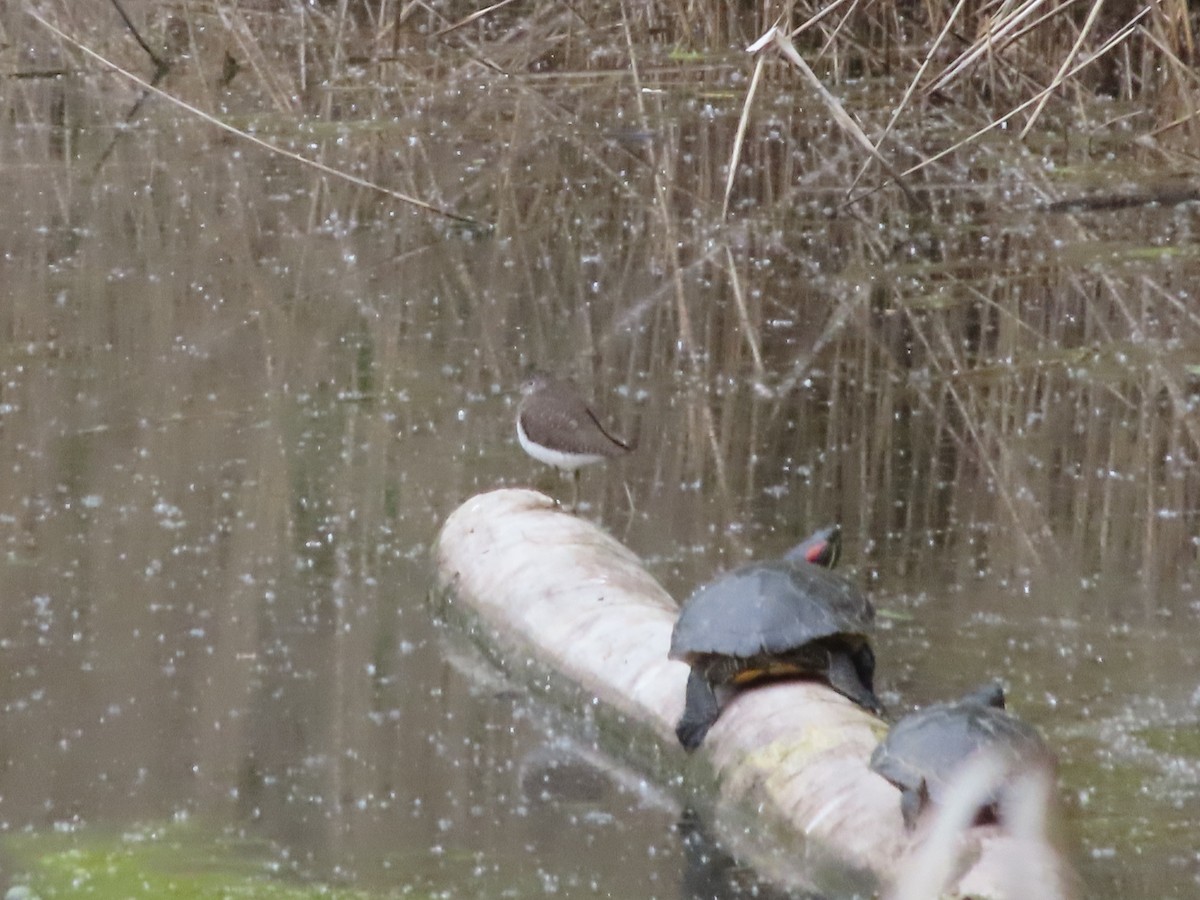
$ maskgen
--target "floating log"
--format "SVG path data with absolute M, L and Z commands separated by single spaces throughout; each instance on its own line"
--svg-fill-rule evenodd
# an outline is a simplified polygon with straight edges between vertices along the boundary
M 682 710 L 688 666 L 666 658 L 678 605 L 643 567 L 633 553 L 590 522 L 562 512 L 552 499 L 532 490 L 503 489 L 470 498 L 448 518 L 435 544 L 436 597 L 504 670 L 601 723 L 617 739 L 607 742 L 664 778 L 680 775 L 703 790 L 705 777 L 713 780 L 717 810 L 741 810 L 743 824 L 752 818 L 755 832 L 781 837 L 792 850 L 784 856 L 812 873 L 832 862 L 844 873 L 859 873 L 885 885 L 894 881 L 913 849 L 903 825 L 896 789 L 867 768 L 870 755 L 887 725 L 820 682 L 778 681 L 735 694 L 692 758 L 679 749 L 673 728 Z M 973 897 L 1003 896 L 990 871 L 1005 871 L 1004 859 L 988 859 L 990 844 L 1008 853 L 994 828 L 975 828 L 971 856 L 979 859 L 958 883 L 969 884 Z M 764 874 L 794 882 L 796 875 L 768 862 Z

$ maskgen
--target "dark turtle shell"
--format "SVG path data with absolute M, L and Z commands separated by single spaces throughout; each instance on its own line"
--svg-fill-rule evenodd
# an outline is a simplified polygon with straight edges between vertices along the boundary
M 861 590 L 829 571 L 811 564 L 781 560 L 751 564 L 728 573 L 697 590 L 685 604 L 673 630 L 670 658 L 688 661 L 699 655 L 718 655 L 745 659 L 786 653 L 813 641 L 841 636 L 865 636 L 872 628 L 874 609 Z
M 875 616 L 873 607 L 862 592 L 826 569 L 837 560 L 840 532 L 836 527 L 818 532 L 780 560 L 755 563 L 734 570 L 695 591 L 685 603 L 673 631 L 669 658 L 686 662 L 692 667 L 684 714 L 675 731 L 686 749 L 697 747 L 719 715 L 720 706 L 713 689 L 728 685 L 743 685 L 763 677 L 794 676 L 818 677 L 863 707 L 878 712 L 881 708 L 873 693 L 874 656 L 867 638 Z
M 901 789 L 901 810 L 907 826 L 913 827 L 926 804 L 939 804 L 960 768 L 978 753 L 985 750 L 1001 754 L 1006 760 L 1049 759 L 1050 754 L 1037 730 L 1005 710 L 1003 689 L 997 684 L 990 684 L 952 702 L 934 704 L 906 716 L 896 723 L 871 755 L 870 768 Z M 977 821 L 994 820 L 1002 791 L 996 791 L 980 811 Z

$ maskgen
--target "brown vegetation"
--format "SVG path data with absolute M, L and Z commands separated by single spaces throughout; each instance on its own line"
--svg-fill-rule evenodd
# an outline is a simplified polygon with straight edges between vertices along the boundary
M 861 454 L 839 457 L 828 482 L 843 507 L 887 542 L 905 534 L 915 547 L 997 517 L 1015 539 L 992 555 L 1015 560 L 1077 559 L 1089 571 L 1103 558 L 1134 559 L 1158 583 L 1194 554 L 1190 539 L 1199 488 L 1185 468 L 1200 450 L 1192 416 L 1199 321 L 1187 299 L 1197 268 L 1187 220 L 1156 199 L 1193 197 L 1196 13 L 1184 4 L 831 4 L 827 5 L 509 4 L 490 9 L 382 2 L 358 4 L 128 4 L 131 20 L 171 68 L 158 86 L 238 131 L 321 164 L 308 221 L 371 222 L 407 196 L 497 227 L 530 267 L 484 286 L 476 247 L 446 274 L 476 309 L 496 309 L 487 298 L 508 292 L 503 320 L 531 323 L 529 355 L 544 359 L 553 321 L 588 301 L 579 291 L 588 279 L 629 302 L 591 313 L 587 335 L 596 372 L 675 369 L 705 394 L 725 373 L 745 370 L 757 380 L 689 401 L 685 440 L 655 467 L 688 480 L 710 474 L 735 497 L 755 494 L 753 460 L 765 445 L 785 453 L 795 422 L 824 431 L 828 454 L 865 433 Z M 4 29 L 31 49 L 9 71 L 59 66 L 101 80 L 113 106 L 72 115 L 97 122 L 121 119 L 140 91 L 12 9 Z M 61 3 L 44 7 L 45 20 L 127 71 L 146 73 L 148 60 L 112 9 Z M 775 24 L 833 93 L 820 101 L 794 68 L 767 46 L 763 85 L 747 103 L 752 61 L 740 49 Z M 537 271 L 566 223 L 576 259 L 602 254 L 604 273 Z M 886 189 L 890 179 L 828 110 L 831 103 L 857 124 L 905 179 L 908 197 Z M 1056 214 L 1054 205 L 1088 194 L 1143 206 L 1074 215 Z M 506 372 L 511 329 L 480 332 L 485 365 Z M 28 114 L 52 118 L 58 88 L 23 79 Z M 432 234 L 417 218 L 396 233 L 397 253 L 422 252 Z M 1020 463 L 1027 447 L 1055 447 L 1036 470 Z M 609 347 L 633 328 L 650 337 L 618 351 Z M 894 466 L 898 446 L 912 457 L 902 470 Z M 343 172 L 350 184 L 336 191 L 330 172 Z M 820 485 L 809 503 L 829 505 Z
M 1196 12 L 1185 3 L 508 3 L 482 12 L 471 3 L 122 2 L 139 35 L 167 68 L 147 93 L 157 67 L 110 4 L 49 0 L 0 8 L 5 114 L 0 123 L 9 210 L 0 330 L 10 344 L 0 448 L 6 471 L 35 467 L 41 496 L 107 471 L 109 494 L 136 500 L 86 513 L 96 534 L 118 533 L 116 547 L 88 540 L 87 584 L 98 595 L 138 596 L 140 571 L 170 549 L 153 512 L 161 485 L 191 484 L 194 473 L 222 473 L 219 489 L 173 497 L 199 546 L 213 518 L 227 523 L 224 582 L 172 560 L 171 580 L 252 610 L 263 598 L 235 578 L 273 558 L 269 535 L 314 535 L 309 491 L 319 490 L 343 527 L 332 563 L 340 584 L 354 583 L 396 544 L 418 545 L 462 496 L 526 474 L 501 397 L 532 361 L 577 375 L 642 444 L 595 505 L 625 512 L 624 476 L 638 501 L 626 540 L 684 589 L 711 575 L 720 554 L 736 559 L 838 518 L 860 542 L 850 553 L 893 593 L 952 585 L 922 624 L 957 647 L 978 586 L 1018 573 L 1023 590 L 1006 623 L 1046 637 L 1046 658 L 1017 655 L 1012 670 L 1036 684 L 1068 667 L 1084 682 L 1094 633 L 1066 639 L 1051 623 L 1190 617 L 1200 499 L 1200 313 L 1196 226 Z M 1105 663 L 1142 685 L 1179 681 L 1176 656 L 1123 645 Z M 12 545 L 49 555 L 75 538 L 32 513 L 6 524 Z M 372 650 L 360 634 L 330 661 L 331 683 L 350 696 Z M 310 451 L 288 429 L 309 404 L 332 409 Z M 1082 699 L 1060 685 L 1058 715 L 1113 694 L 1109 683 Z M 468 228 L 412 206 L 412 197 L 492 227 Z M 362 710 L 344 711 L 347 743 L 359 746 Z M 254 652 L 250 633 L 239 635 L 221 651 Z M 32 568 L 13 575 L 18 593 L 38 582 Z M 789 42 L 828 96 L 783 52 Z M 860 134 L 906 183 L 901 193 Z M 774 27 L 771 44 L 752 56 L 744 50 Z M 152 684 L 159 664 L 150 657 L 136 679 Z M 150 432 L 163 452 L 135 455 Z M 85 375 L 97 399 L 80 412 Z

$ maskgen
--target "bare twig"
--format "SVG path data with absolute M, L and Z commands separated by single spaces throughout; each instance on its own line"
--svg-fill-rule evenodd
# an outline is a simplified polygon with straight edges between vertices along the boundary
M 894 110 L 887 124 L 874 145 L 877 151 L 893 129 L 901 114 L 907 107 L 937 52 L 945 40 L 967 0 L 958 0 L 942 29 L 934 40 L 916 73 L 911 80 L 904 94 Z M 852 192 L 867 170 L 871 160 L 865 160 L 847 192 L 848 196 Z
M 934 93 L 947 85 L 983 55 L 995 49 L 997 44 L 1010 36 L 1022 22 L 1037 12 L 1044 4 L 1044 0 L 1028 0 L 1006 16 L 994 22 L 976 42 L 945 69 L 939 77 L 926 89 L 928 93 Z
M 78 50 L 126 78 L 199 119 L 237 137 L 276 155 L 284 157 L 346 182 L 382 193 L 404 203 L 461 223 L 477 227 L 491 228 L 489 224 L 426 201 L 418 199 L 277 146 L 235 127 L 147 82 L 68 35 L 34 11 L 29 9 L 29 15 L 41 25 Z
M 1103 0 L 1097 0 L 1093 4 L 1088 17 L 1074 44 L 1064 59 L 1051 83 L 1061 83 L 1065 73 L 1069 68 L 1080 52 L 1083 44 L 1098 19 L 1099 13 L 1103 6 Z M 1019 137 L 1023 141 L 1039 117 L 1045 103 L 1049 100 L 1050 94 L 1045 92 L 1032 112 Z
M 793 38 L 816 24 L 832 13 L 847 0 L 833 0 L 835 1 L 824 5 L 808 19 L 789 33 L 789 37 Z
M 442 28 L 434 33 L 434 37 L 440 37 L 472 23 L 481 18 L 488 15 L 494 11 L 507 5 L 514 0 L 497 0 L 499 1 L 475 12 L 470 14 L 456 22 Z
M 879 152 L 854 119 L 826 88 L 796 49 L 790 38 L 778 28 L 774 27 L 749 49 L 761 48 L 769 38 L 785 58 L 795 66 L 831 112 L 836 123 L 873 158 L 878 162 L 914 206 L 921 206 L 920 200 L 909 190 L 902 174 Z
M 742 111 L 735 134 L 729 163 L 721 213 L 722 221 L 727 217 L 729 202 L 737 172 L 737 168 L 751 111 L 752 103 L 758 87 L 765 64 L 765 57 L 759 56 L 756 61 L 755 69 L 743 103 Z
M 656 163 L 651 167 L 654 173 L 655 209 L 663 225 L 666 255 L 669 260 L 678 318 L 679 336 L 696 381 L 702 380 L 703 372 L 698 345 L 694 336 L 682 275 L 683 269 L 679 251 L 680 243 L 676 236 L 677 219 L 672 215 L 668 186 L 663 176 L 662 168 Z M 714 469 L 718 487 L 723 494 L 728 492 L 725 459 L 717 439 L 714 418 L 711 407 L 706 403 L 702 407 L 702 425 L 713 455 Z M 641 88 L 639 69 L 631 32 L 626 1 L 622 0 L 621 7 L 623 30 L 629 55 L 631 73 L 634 80 L 636 104 L 644 128 L 649 122 Z
M 1127 38 L 1135 30 L 1138 22 L 1151 10 L 1147 7 L 1139 11 L 1121 30 L 1116 33 L 1101 47 L 1057 78 L 1048 86 L 1013 109 L 966 137 L 925 160 L 905 170 L 902 175 L 907 176 L 941 159 L 1003 124 L 1059 87 L 1060 84 L 1103 56 Z
M 160 57 L 154 51 L 144 39 L 118 0 L 110 0 L 136 41 L 148 55 L 154 64 L 156 69 L 155 82 L 169 69 L 169 64 Z
M 765 376 L 765 370 L 756 329 L 750 319 L 749 312 L 733 255 L 727 243 L 724 248 L 726 257 L 726 265 L 742 331 L 752 356 L 756 378 L 762 381 Z

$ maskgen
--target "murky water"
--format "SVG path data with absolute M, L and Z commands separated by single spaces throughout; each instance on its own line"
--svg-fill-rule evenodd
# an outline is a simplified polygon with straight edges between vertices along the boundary
M 53 54 L 48 36 L 26 22 L 30 68 L 68 64 L 68 75 L 9 82 L 0 129 L 5 200 L 0 318 L 0 538 L 4 551 L 0 829 L 102 836 L 167 822 L 245 839 L 278 877 L 453 896 L 734 896 L 753 881 L 747 872 L 697 864 L 695 833 L 671 796 L 625 772 L 602 772 L 577 761 L 572 723 L 465 665 L 427 614 L 428 546 L 445 515 L 474 491 L 530 482 L 566 498 L 569 486 L 522 455 L 513 433 L 516 385 L 532 362 L 577 377 L 639 449 L 630 460 L 583 475 L 586 510 L 627 542 L 678 597 L 722 567 L 780 550 L 817 523 L 843 522 L 849 570 L 873 590 L 881 615 L 879 687 L 892 708 L 948 697 L 995 675 L 1009 682 L 1012 708 L 1041 727 L 1060 754 L 1066 816 L 1089 896 L 1194 896 L 1200 884 L 1200 661 L 1196 572 L 1200 271 L 1194 205 L 1057 216 L 1038 206 L 1073 190 L 1049 156 L 962 154 L 929 178 L 933 212 L 915 214 L 886 192 L 832 215 L 858 165 L 845 140 L 800 96 L 780 87 L 754 128 L 728 226 L 718 222 L 726 151 L 740 112 L 741 64 L 658 71 L 637 92 L 628 77 L 518 83 L 478 75 L 386 91 L 352 67 L 301 92 L 271 79 L 300 77 L 277 60 L 216 89 L 205 45 L 162 84 L 301 154 L 496 223 L 491 234 L 458 228 L 225 135 L 151 96 L 123 125 L 139 91 L 95 64 Z M 27 864 L 0 843 L 5 879 L 22 879 Z

